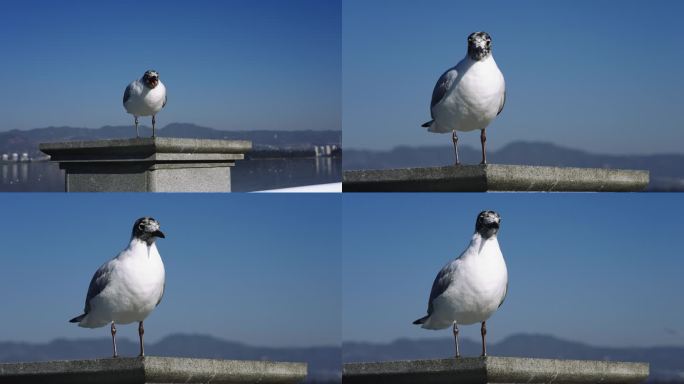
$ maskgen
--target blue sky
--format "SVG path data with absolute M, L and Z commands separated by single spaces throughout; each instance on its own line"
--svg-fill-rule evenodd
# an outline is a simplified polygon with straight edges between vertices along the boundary
M 132 119 L 122 108 L 122 96 L 126 86 L 150 68 L 157 69 L 168 90 L 168 104 L 158 117 L 160 126 L 173 122 L 189 122 L 221 129 L 340 129 L 341 100 L 341 1 L 292 0 L 174 1 L 93 1 L 8 0 L 0 6 L 0 82 L 3 86 L 1 109 L 0 131 L 4 130 L 66 125 L 91 127 L 132 124 Z M 149 117 L 143 123 L 150 125 Z
M 0 198 L 4 219 L 0 221 L 0 231 L 3 235 L 0 274 L 0 298 L 3 304 L 0 340 L 44 342 L 58 337 L 79 338 L 108 337 L 107 327 L 93 330 L 81 328 L 67 321 L 82 312 L 89 281 L 97 268 L 127 246 L 133 222 L 139 217 L 149 215 L 159 220 L 166 237 L 157 243 L 166 267 L 167 282 L 164 300 L 145 322 L 147 339 L 153 342 L 175 332 L 208 334 L 225 339 L 263 346 L 338 345 L 340 341 L 341 317 L 341 213 L 339 196 L 317 195 L 205 195 L 181 194 L 167 195 L 133 194 L 2 194 Z M 118 326 L 121 336 L 136 340 L 136 325 Z
M 482 210 L 496 210 L 503 216 L 499 240 L 509 271 L 509 291 L 505 303 L 488 321 L 488 337 L 493 343 L 515 333 L 541 333 L 596 345 L 619 346 L 684 345 L 684 308 L 682 302 L 684 260 L 679 242 L 684 228 L 684 194 L 430 194 L 377 194 L 373 195 L 345 195 L 343 201 L 343 341 L 390 341 L 401 337 L 420 338 L 451 337 L 450 330 L 434 331 L 422 329 L 410 323 L 425 314 L 432 281 L 439 269 L 465 249 L 472 235 L 476 216 Z M 479 326 L 466 326 L 461 328 L 464 336 L 475 340 L 479 338 Z
M 424 2 L 401 0 L 344 0 L 343 5 L 343 117 L 344 145 L 349 148 L 387 149 L 400 145 L 451 145 L 449 135 L 428 133 L 419 125 L 430 119 L 429 106 L 432 91 L 437 78 L 465 56 L 467 34 L 484 29 L 492 35 L 494 56 L 506 79 L 507 99 L 505 109 L 488 130 L 488 147 L 496 149 L 516 140 L 553 142 L 560 145 L 596 152 L 622 154 L 683 153 L 684 139 L 681 105 L 684 80 L 681 69 L 684 53 L 681 42 L 684 38 L 681 16 L 684 11 L 684 2 L 665 0 L 656 1 L 612 0 L 549 1 L 537 0 L 473 2 L 444 0 Z M 463 132 L 460 144 L 479 147 L 479 134 Z

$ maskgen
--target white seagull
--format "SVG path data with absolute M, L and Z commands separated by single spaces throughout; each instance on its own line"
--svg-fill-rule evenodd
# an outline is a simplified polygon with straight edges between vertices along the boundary
M 85 303 L 84 313 L 70 320 L 81 327 L 92 328 L 99 328 L 111 323 L 111 331 L 114 357 L 118 357 L 115 339 L 116 329 L 115 324 L 127 324 L 139 321 L 140 356 L 144 356 L 143 336 L 144 332 L 143 322 L 161 301 L 165 286 L 165 269 L 155 243 L 156 238 L 165 238 L 157 221 L 149 217 L 142 217 L 134 223 L 130 244 L 117 256 L 104 264 L 96 271 L 90 283 Z
M 124 107 L 128 113 L 134 115 L 136 131 L 136 136 L 139 137 L 138 126 L 138 116 L 152 116 L 152 137 L 155 137 L 156 114 L 165 106 L 167 101 L 166 90 L 164 84 L 160 81 L 158 72 L 154 70 L 149 70 L 144 73 L 142 78 L 134 81 L 126 87 L 123 98 L 123 103 Z
M 434 280 L 428 303 L 428 315 L 413 322 L 413 324 L 420 324 L 422 328 L 435 330 L 453 327 L 456 350 L 456 358 L 460 357 L 458 338 L 458 324 L 465 325 L 481 322 L 482 356 L 486 356 L 486 320 L 503 304 L 508 288 L 508 277 L 506 265 L 497 240 L 497 234 L 500 223 L 500 215 L 493 211 L 483 211 L 478 215 L 475 232 L 468 247 L 460 256 L 443 267 Z
M 445 133 L 451 132 L 457 166 L 459 162 L 457 146 L 458 139 L 456 131 L 466 132 L 476 130 L 481 130 L 482 159 L 481 164 L 486 164 L 485 144 L 486 140 L 486 128 L 503 109 L 506 97 L 504 78 L 492 55 L 491 37 L 485 32 L 474 32 L 468 36 L 468 48 L 467 55 L 454 67 L 446 71 L 438 80 L 433 91 L 431 103 L 431 116 L 433 120 L 423 124 L 430 132 Z

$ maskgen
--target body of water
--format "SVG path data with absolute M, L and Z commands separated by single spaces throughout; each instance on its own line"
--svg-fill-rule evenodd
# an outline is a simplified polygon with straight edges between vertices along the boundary
M 255 159 L 240 161 L 231 170 L 232 190 L 236 192 L 245 192 L 308 185 L 341 182 L 342 178 L 341 167 L 341 157 L 333 158 L 297 158 Z M 64 171 L 60 170 L 57 163 L 49 162 L 33 162 L 29 163 L 8 163 L 0 164 L 0 192 L 64 192 L 65 186 Z

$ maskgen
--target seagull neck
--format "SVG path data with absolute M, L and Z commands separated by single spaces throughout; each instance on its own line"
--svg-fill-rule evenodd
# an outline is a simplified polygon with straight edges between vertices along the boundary
M 494 61 L 492 52 L 485 57 L 480 60 L 473 59 L 470 55 L 466 55 L 467 61 L 467 67 L 469 67 L 475 64 L 479 63 L 484 64 L 488 64 Z
M 493 235 L 487 238 L 483 237 L 479 232 L 475 232 L 472 238 L 468 249 L 477 250 L 477 253 L 481 252 L 484 246 L 493 243 L 498 243 L 497 236 Z M 464 258 L 470 255 L 464 254 Z
M 156 248 L 156 246 L 154 242 L 150 243 L 148 243 L 144 240 L 134 236 L 130 239 L 129 248 L 133 249 L 136 248 L 143 247 L 151 249 L 152 248 Z

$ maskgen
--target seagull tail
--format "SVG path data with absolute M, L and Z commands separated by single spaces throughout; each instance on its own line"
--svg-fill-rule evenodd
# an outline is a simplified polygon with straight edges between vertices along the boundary
M 425 123 L 420 126 L 422 127 L 429 128 L 432 124 L 434 121 L 435 120 L 430 120 L 430 121 Z
M 427 315 L 423 317 L 414 321 L 413 324 L 419 325 L 420 324 L 424 324 L 429 317 L 431 315 Z
M 68 321 L 71 323 L 77 323 L 81 322 L 86 315 L 87 314 L 82 314 Z

